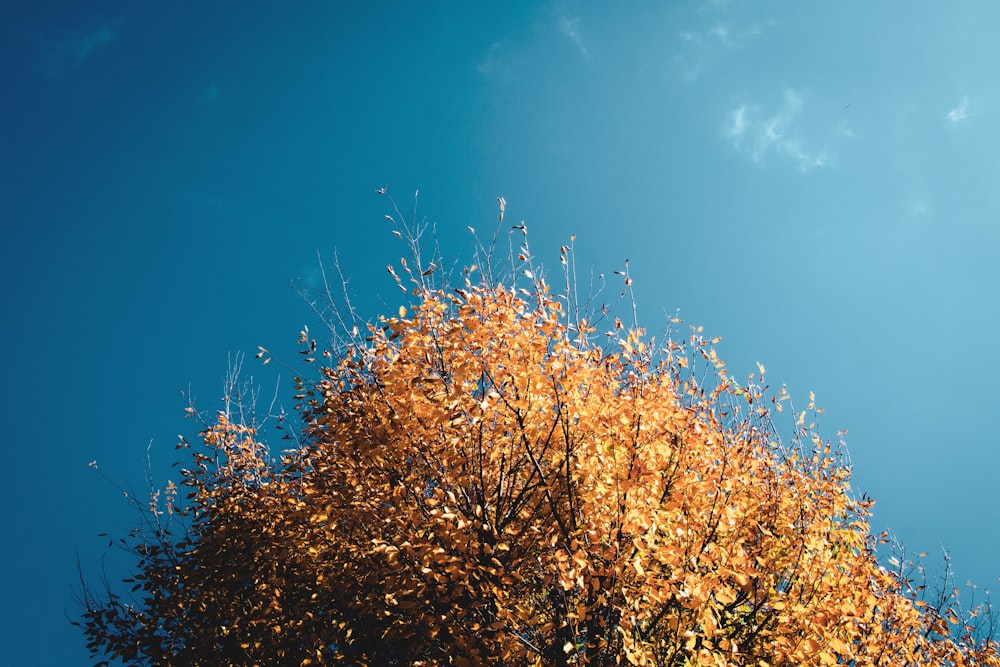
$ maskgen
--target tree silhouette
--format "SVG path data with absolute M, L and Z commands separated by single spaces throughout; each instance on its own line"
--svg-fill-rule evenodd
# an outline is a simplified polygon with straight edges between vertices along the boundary
M 661 341 L 608 315 L 604 338 L 576 305 L 571 249 L 561 249 L 568 287 L 557 296 L 532 265 L 525 241 L 504 281 L 492 266 L 480 279 L 474 266 L 464 271 L 457 290 L 433 282 L 439 263 L 403 262 L 397 281 L 409 294 L 409 307 L 368 327 L 341 326 L 339 343 L 326 351 L 303 330 L 303 352 L 321 372 L 312 380 L 297 378 L 302 425 L 294 447 L 273 461 L 255 424 L 223 410 L 194 443 L 181 442 L 194 464 L 183 472 L 184 501 L 169 487 L 128 542 L 138 561 L 131 595 L 83 589 L 83 628 L 94 657 L 144 665 L 445 665 L 1000 665 L 996 642 L 976 631 L 989 607 L 960 613 L 954 593 L 932 599 L 899 561 L 896 569 L 880 565 L 867 521 L 871 502 L 852 496 L 841 446 L 818 437 L 813 400 L 803 412 L 792 409 L 786 391 L 768 392 L 763 372 L 737 382 L 698 328 L 676 339 L 676 320 Z M 774 422 L 784 408 L 792 415 L 791 437 L 781 438 Z M 421 234 L 403 225 L 402 235 L 415 245 Z

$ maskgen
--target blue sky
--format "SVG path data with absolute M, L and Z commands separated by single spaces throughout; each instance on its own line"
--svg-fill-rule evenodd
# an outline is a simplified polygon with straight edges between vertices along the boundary
M 525 221 L 537 259 L 556 266 L 559 246 L 575 233 L 579 264 L 610 274 L 628 259 L 643 323 L 655 332 L 673 312 L 723 338 L 719 352 L 739 377 L 764 363 L 773 387 L 785 384 L 801 404 L 815 391 L 829 437 L 846 428 L 857 489 L 876 498 L 874 529 L 891 528 L 912 551 L 950 552 L 959 581 L 997 588 L 999 438 L 993 429 L 1000 361 L 997 251 L 1000 247 L 1000 89 L 995 72 L 1000 5 L 989 2 L 776 3 L 715 0 L 665 3 L 499 3 L 495 6 L 361 2 L 276 4 L 19 3 L 0 24 L 0 215 L 6 240 L 0 247 L 7 324 L 3 329 L 7 478 L 1 490 L 7 528 L 2 560 L 8 603 L 0 630 L 0 663 L 44 665 L 87 664 L 82 638 L 68 623 L 77 551 L 87 573 L 120 576 L 127 562 L 98 533 L 124 534 L 132 517 L 119 494 L 86 465 L 93 459 L 111 479 L 142 492 L 148 449 L 156 484 L 169 480 L 177 434 L 193 434 L 181 392 L 189 389 L 204 410 L 215 408 L 229 356 L 262 345 L 291 360 L 300 326 L 316 323 L 288 282 L 316 280 L 316 251 L 329 260 L 336 248 L 361 311 L 372 318 L 397 298 L 384 266 L 403 253 L 382 216 L 390 211 L 374 191 L 386 185 L 406 210 L 420 189 L 419 215 L 436 224 L 446 255 L 469 260 L 469 226 L 492 231 L 498 195 L 507 199 L 507 220 Z M 291 378 L 249 362 L 246 368 L 262 386 L 289 399 Z

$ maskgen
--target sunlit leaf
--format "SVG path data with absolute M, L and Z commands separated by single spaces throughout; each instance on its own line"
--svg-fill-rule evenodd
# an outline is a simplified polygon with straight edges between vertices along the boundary
M 332 329 L 330 337 L 299 333 L 300 353 L 315 366 L 293 378 L 297 423 L 250 391 L 227 385 L 227 403 L 191 442 L 183 441 L 183 479 L 139 496 L 120 490 L 140 515 L 136 530 L 116 544 L 136 558 L 131 594 L 87 592 L 80 624 L 95 656 L 131 664 L 608 665 L 999 665 L 996 645 L 973 638 L 972 624 L 993 619 L 985 606 L 965 611 L 954 596 L 932 597 L 894 555 L 881 563 L 877 544 L 892 539 L 869 531 L 871 501 L 852 495 L 848 459 L 806 421 L 806 411 L 819 411 L 810 392 L 808 409 L 780 415 L 791 393 L 733 379 L 701 326 L 665 343 L 614 316 L 614 308 L 578 303 L 574 292 L 552 295 L 541 271 L 508 264 L 507 285 L 494 274 L 471 280 L 475 265 L 462 272 L 459 286 L 448 285 L 441 256 L 401 260 L 407 283 L 388 265 L 407 302 L 359 332 L 354 311 L 315 310 Z M 508 260 L 528 262 L 527 238 Z M 291 443 L 266 442 L 276 424 Z M 403 220 L 396 232 L 416 245 Z M 499 263 L 481 254 L 484 271 Z

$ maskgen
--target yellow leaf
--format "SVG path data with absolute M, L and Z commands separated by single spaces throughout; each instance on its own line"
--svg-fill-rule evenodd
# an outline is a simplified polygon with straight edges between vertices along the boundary
M 846 643 L 838 638 L 834 637 L 829 640 L 829 647 L 835 652 L 843 655 L 847 655 L 850 651 L 850 649 Z

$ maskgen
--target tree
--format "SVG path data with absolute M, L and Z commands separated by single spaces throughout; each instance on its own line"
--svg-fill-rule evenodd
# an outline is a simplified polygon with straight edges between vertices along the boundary
M 296 446 L 272 462 L 257 427 L 223 410 L 189 449 L 194 465 L 182 473 L 188 499 L 154 506 L 130 543 L 138 561 L 132 600 L 110 590 L 100 597 L 84 586 L 83 628 L 94 656 L 151 665 L 419 664 L 496 665 L 1000 665 L 996 643 L 973 632 L 986 607 L 959 614 L 953 594 L 932 600 L 902 570 L 880 566 L 867 521 L 871 501 L 854 499 L 840 445 L 821 440 L 812 423 L 817 408 L 793 413 L 794 436 L 784 442 L 772 419 L 789 403 L 786 392 L 769 394 L 761 371 L 743 382 L 733 379 L 699 328 L 681 340 L 656 340 L 609 317 L 607 343 L 597 343 L 595 326 L 575 309 L 569 271 L 565 293 L 557 296 L 529 264 L 520 288 L 468 271 L 455 291 L 432 285 L 418 258 L 407 271 L 413 283 L 410 304 L 326 352 L 303 330 L 303 352 L 321 368 L 316 380 L 297 379 L 302 425 Z

